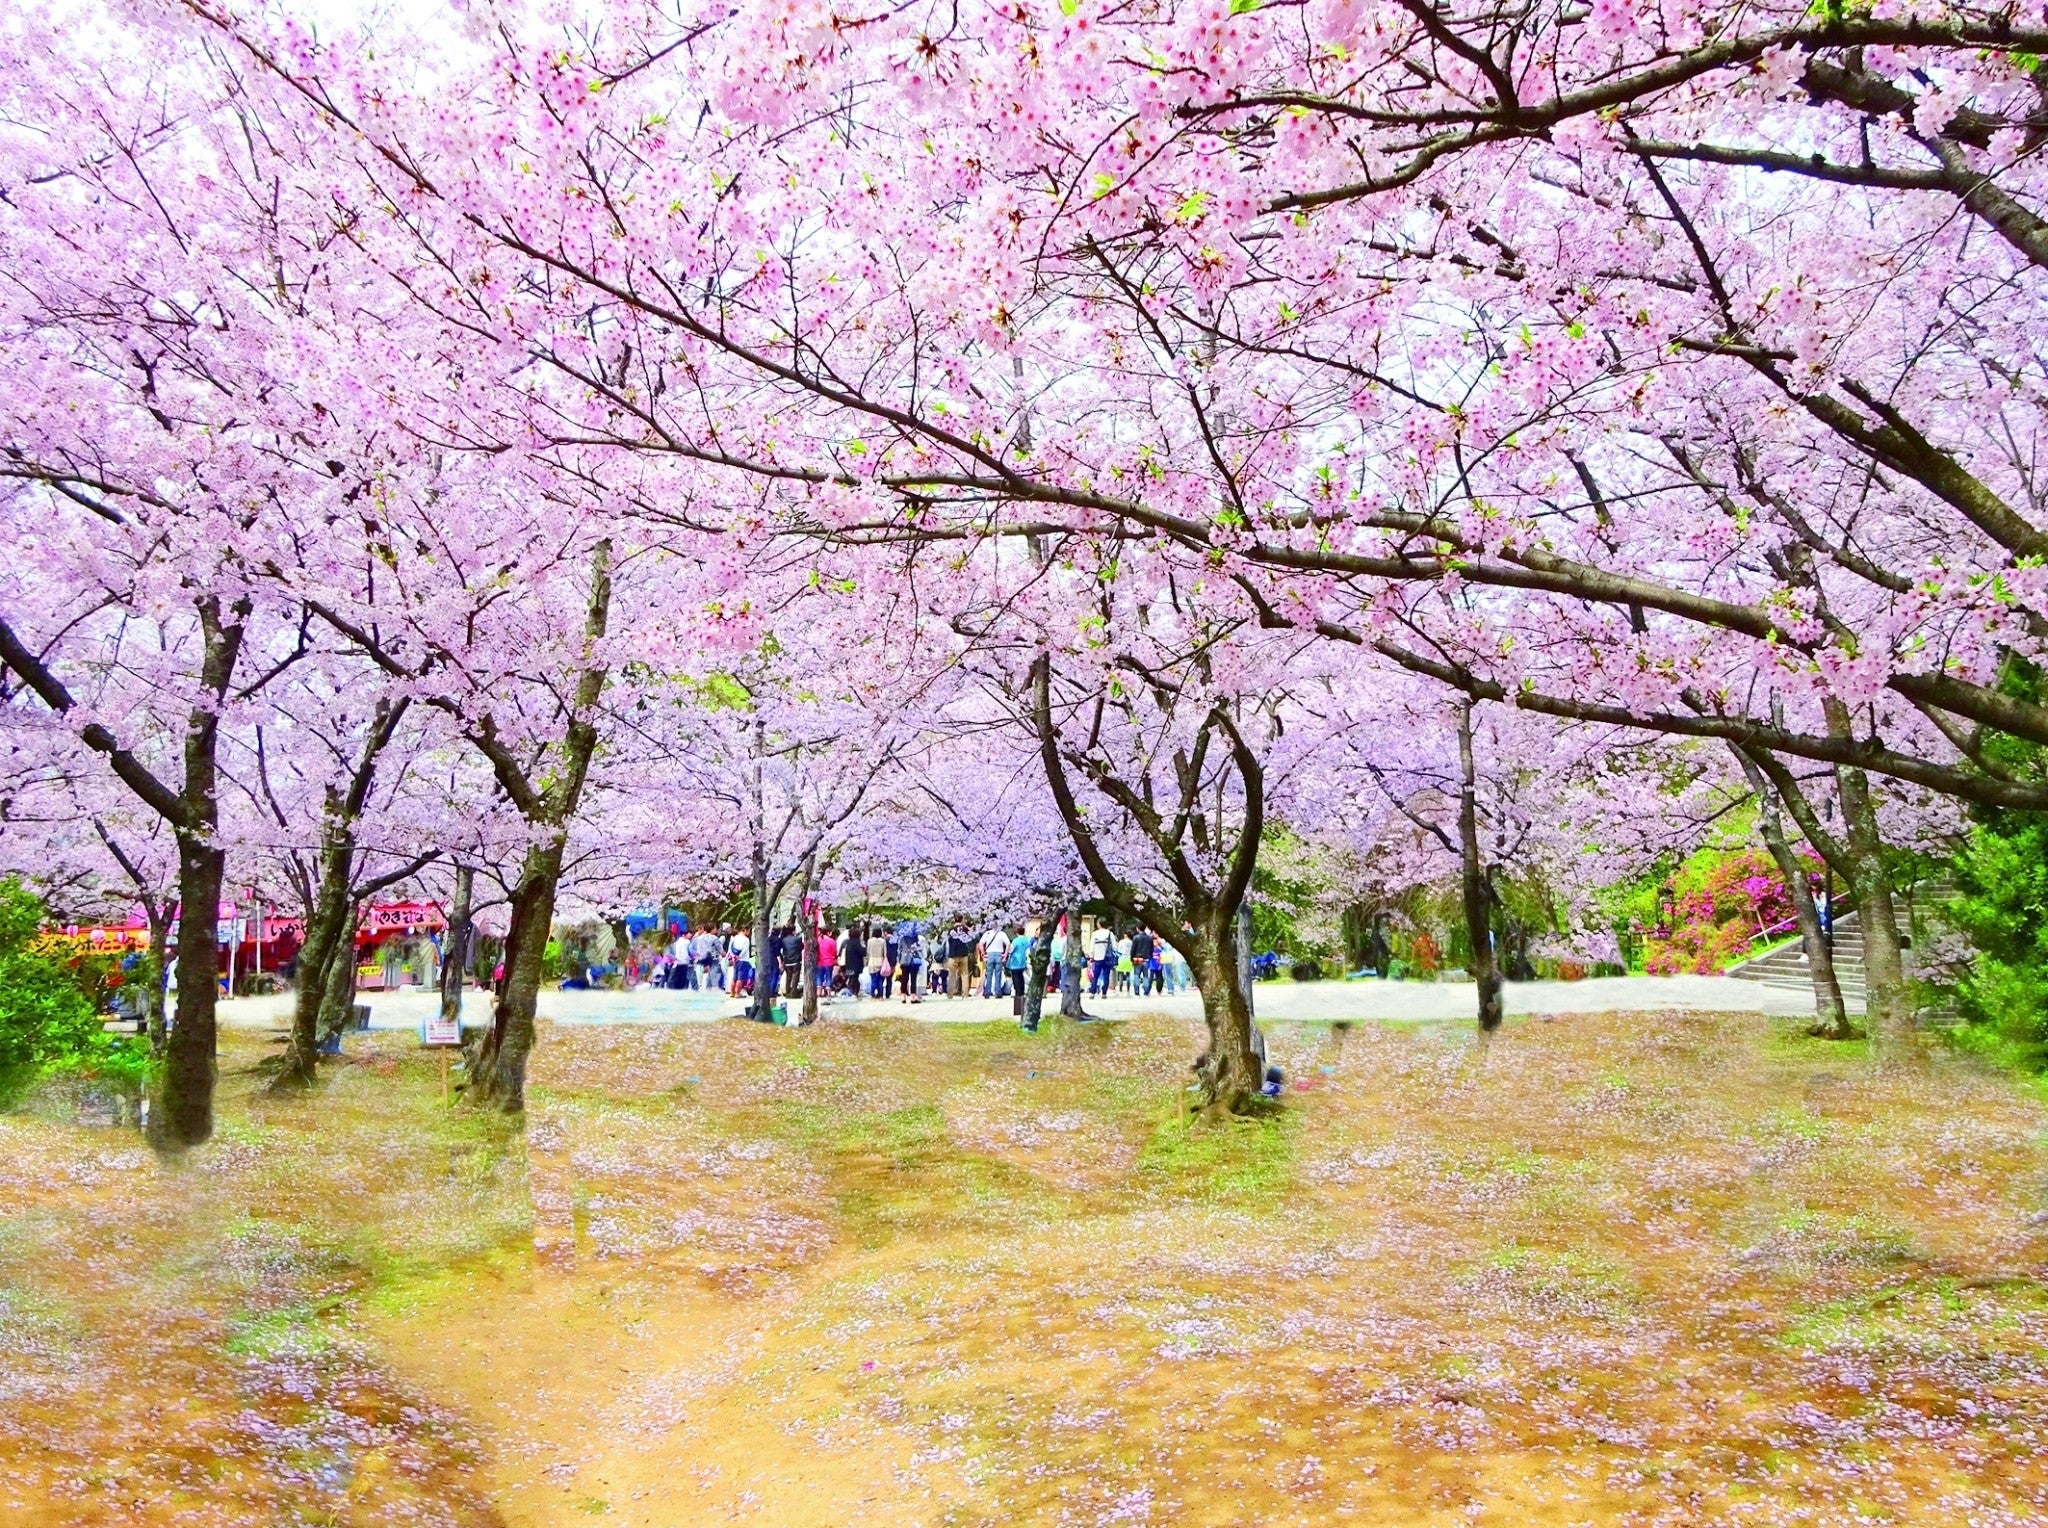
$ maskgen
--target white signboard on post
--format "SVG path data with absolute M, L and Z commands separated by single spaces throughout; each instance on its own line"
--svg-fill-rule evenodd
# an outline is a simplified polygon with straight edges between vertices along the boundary
M 450 1020 L 437 1009 L 421 1021 L 421 1044 L 428 1047 L 447 1046 L 460 1046 L 463 1041 L 459 1016 Z

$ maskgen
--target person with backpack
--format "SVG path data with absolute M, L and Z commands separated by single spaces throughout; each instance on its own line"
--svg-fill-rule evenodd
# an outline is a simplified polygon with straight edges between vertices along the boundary
M 975 941 L 964 918 L 956 918 L 945 936 L 945 990 L 948 1000 L 968 996 L 969 967 L 975 947 Z
M 1090 997 L 1106 997 L 1109 992 L 1113 962 L 1110 958 L 1113 948 L 1114 933 L 1108 925 L 1098 923 L 1090 933 L 1088 951 L 1090 975 L 1088 993 Z
M 896 938 L 898 978 L 900 993 L 904 1000 L 912 1002 L 922 1001 L 917 981 L 923 965 L 920 928 L 915 920 L 907 920 L 898 927 Z
M 723 986 L 720 937 L 707 926 L 699 930 L 692 936 L 690 948 L 691 958 L 697 974 L 695 985 L 704 990 L 716 991 Z
M 1008 932 L 1000 923 L 993 923 L 983 936 L 981 942 L 984 963 L 983 996 L 987 998 L 1000 998 L 1006 994 L 1005 977 L 1010 940 Z

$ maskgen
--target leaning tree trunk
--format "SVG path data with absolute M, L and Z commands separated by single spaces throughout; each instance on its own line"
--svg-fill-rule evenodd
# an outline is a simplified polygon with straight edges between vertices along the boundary
M 275 1088 L 309 1085 L 315 1077 L 322 1016 L 329 988 L 334 979 L 338 950 L 351 922 L 350 891 L 354 857 L 354 836 L 338 823 L 330 822 L 324 831 L 319 870 L 320 881 L 308 913 L 295 986 L 292 1028 Z
M 210 843 L 181 835 L 179 845 L 179 926 L 177 944 L 178 989 L 174 1022 L 169 1032 L 150 1116 L 151 1143 L 173 1150 L 206 1142 L 213 1128 L 213 1094 L 217 1073 L 217 988 L 220 970 L 217 936 L 217 918 L 225 868 L 225 851 Z
M 159 1059 L 164 1055 L 167 1043 L 165 1016 L 165 982 L 168 969 L 168 919 L 160 903 L 153 898 L 144 905 L 149 928 L 149 950 L 152 970 L 145 997 L 144 1020 L 151 1056 Z
M 1760 833 L 1787 886 L 1813 986 L 1818 1020 L 1814 1033 L 1826 1038 L 1841 1040 L 1855 1037 L 1846 1011 L 1826 934 L 1822 927 L 1806 872 L 1784 833 L 1775 798 L 1760 774 L 1751 766 L 1751 783 L 1758 797 Z
M 360 909 L 351 903 L 337 939 L 320 974 L 321 994 L 318 1025 L 319 1044 L 332 1046 L 350 1026 L 354 1016 L 357 971 L 356 948 Z
M 1208 1111 L 1238 1114 L 1250 1112 L 1263 1084 L 1262 1068 L 1254 1048 L 1250 997 L 1233 918 L 1216 913 L 1200 921 L 1187 945 L 1178 946 L 1193 971 L 1202 1000 L 1208 1043 L 1194 1068 Z
M 1844 843 L 1864 950 L 1868 1024 L 1873 1038 L 1887 1045 L 1902 1045 L 1909 1039 L 1914 1025 L 1913 1005 L 1906 981 L 1891 880 L 1883 859 L 1883 846 L 1866 776 L 1860 769 L 1839 768 L 1837 775 L 1845 822 Z
M 1023 995 L 1021 1025 L 1027 1031 L 1037 1031 L 1041 1021 L 1047 974 L 1050 966 L 1053 919 L 1049 915 L 1041 917 L 1039 932 L 1034 936 L 1029 949 L 1026 967 L 1021 974 L 1027 984 Z
M 468 1065 L 467 1098 L 474 1103 L 495 1105 L 508 1114 L 523 1113 L 526 1064 L 536 1039 L 537 999 L 567 836 L 559 831 L 546 841 L 528 849 L 513 896 L 505 960 L 505 981 L 496 1001 L 492 1025 Z
M 1470 702 L 1459 708 L 1459 743 L 1461 774 L 1459 806 L 1459 837 L 1461 872 L 1461 900 L 1471 949 L 1470 967 L 1477 985 L 1479 1030 L 1485 1034 L 1500 1028 L 1504 1015 L 1501 977 L 1491 935 L 1492 899 L 1481 860 L 1477 818 L 1476 783 Z
M 463 1000 L 465 959 L 472 934 L 471 909 L 473 898 L 473 871 L 470 866 L 458 864 L 455 870 L 454 894 L 445 939 L 445 947 L 440 970 L 440 1004 L 442 1021 L 455 1023 L 459 1034 Z
M 1082 1001 L 1081 974 L 1084 962 L 1078 907 L 1070 902 L 1064 912 L 1066 932 L 1061 951 L 1060 1016 L 1073 1021 L 1084 1017 Z

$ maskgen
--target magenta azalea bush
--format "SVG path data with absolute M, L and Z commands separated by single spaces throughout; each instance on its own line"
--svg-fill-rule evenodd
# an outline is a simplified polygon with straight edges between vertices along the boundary
M 1758 849 L 1694 856 L 1672 877 L 1673 919 L 1671 927 L 1651 937 L 1646 947 L 1645 970 L 1651 974 L 1714 973 L 1742 957 L 1764 934 L 1788 932 L 1794 910 L 1787 886 L 1768 855 Z

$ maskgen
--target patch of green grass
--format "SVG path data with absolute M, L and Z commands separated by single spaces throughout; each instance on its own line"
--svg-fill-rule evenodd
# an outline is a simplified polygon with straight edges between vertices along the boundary
M 1764 1115 L 1759 1122 L 1759 1132 L 1768 1137 L 1792 1137 L 1809 1143 L 1821 1140 L 1829 1131 L 1829 1122 L 1806 1108 L 1773 1110 Z
M 1482 1263 L 1491 1274 L 1504 1277 L 1519 1293 L 1575 1310 L 1620 1314 L 1638 1301 L 1640 1293 L 1624 1266 L 1612 1257 L 1576 1248 L 1552 1251 L 1511 1241 L 1487 1254 Z
M 0 1352 L 20 1356 L 34 1352 L 67 1349 L 83 1330 L 75 1314 L 49 1295 L 9 1285 L 0 1285 Z
M 1766 1057 L 1775 1061 L 1813 1062 L 1820 1061 L 1832 1062 L 1867 1059 L 1872 1048 L 1868 1036 L 1845 1040 L 1833 1040 L 1808 1033 L 1813 1021 L 1809 1019 L 1773 1021 L 1764 1050 Z
M 330 1300 L 305 1302 L 266 1311 L 241 1311 L 229 1318 L 225 1352 L 238 1357 L 266 1360 L 290 1356 L 305 1357 L 319 1354 L 332 1346 L 333 1340 L 322 1318 L 339 1303 Z
M 1193 1197 L 1228 1202 L 1241 1209 L 1276 1203 L 1293 1177 L 1299 1114 L 1281 1113 L 1272 1116 L 1209 1121 L 1177 1114 L 1160 1118 L 1137 1158 L 1136 1168 L 1163 1188 Z

